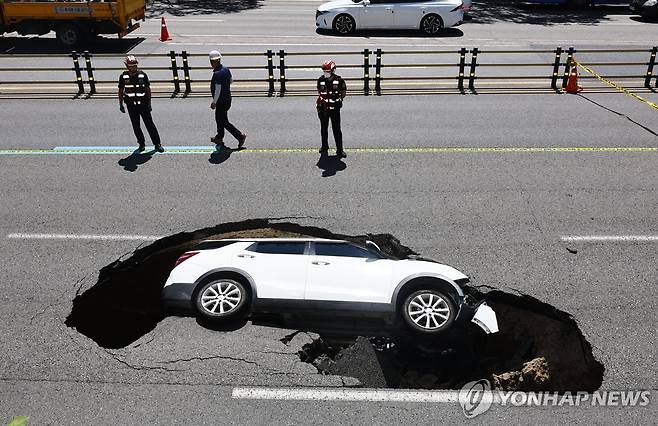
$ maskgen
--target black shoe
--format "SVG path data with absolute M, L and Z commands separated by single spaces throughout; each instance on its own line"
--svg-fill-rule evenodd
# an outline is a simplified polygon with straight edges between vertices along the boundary
M 320 154 L 325 153 L 329 152 L 328 151 L 328 147 L 321 147 L 319 151 Z
M 155 149 L 156 151 L 161 153 L 165 152 L 165 151 L 161 144 L 157 144 L 159 145 L 155 145 Z
M 215 143 L 217 145 L 223 145 L 223 138 L 220 138 L 219 136 L 215 136 L 210 138 L 211 142 Z
M 243 132 L 241 136 L 238 140 L 238 149 L 242 148 L 244 144 L 247 137 L 248 136 L 244 133 Z
M 225 149 L 228 147 L 222 142 L 218 142 L 220 143 L 216 143 L 216 148 L 219 149 Z
M 143 144 L 139 144 L 138 148 L 137 149 L 138 152 L 143 152 L 145 149 L 145 145 Z
M 337 155 L 338 158 L 346 158 L 347 156 L 347 154 L 343 151 L 337 151 L 336 155 Z

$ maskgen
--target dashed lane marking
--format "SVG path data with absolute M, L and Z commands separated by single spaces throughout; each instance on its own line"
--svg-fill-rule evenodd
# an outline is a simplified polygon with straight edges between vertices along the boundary
M 7 239 L 26 239 L 49 240 L 88 240 L 111 241 L 153 241 L 163 238 L 160 236 L 138 235 L 100 235 L 78 234 L 41 234 L 19 233 L 13 233 L 6 236 Z
M 658 242 L 658 235 L 586 235 L 582 236 L 562 236 L 560 240 L 567 242 Z
M 424 391 L 406 390 L 402 391 L 394 390 L 345 389 L 314 389 L 292 388 L 265 388 L 237 387 L 232 390 L 232 399 L 280 400 L 301 400 L 324 401 L 357 401 L 380 402 L 403 402 L 426 403 L 457 403 L 459 399 L 459 391 Z
M 658 152 L 658 147 L 410 147 L 388 148 L 366 148 L 350 148 L 345 151 L 349 153 L 595 153 L 599 152 L 614 153 L 635 153 Z M 0 155 L 88 155 L 137 154 L 133 146 L 64 146 L 51 149 L 0 149 Z M 165 146 L 166 151 L 160 155 L 203 154 L 217 153 L 264 154 L 297 153 L 306 154 L 317 153 L 317 148 L 257 148 L 237 150 L 218 150 L 211 146 Z M 152 150 L 140 155 L 153 154 Z

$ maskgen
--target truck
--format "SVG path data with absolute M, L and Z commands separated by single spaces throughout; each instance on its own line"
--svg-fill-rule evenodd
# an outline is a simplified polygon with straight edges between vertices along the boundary
M 42 35 L 55 30 L 57 40 L 67 46 L 74 46 L 89 40 L 100 34 L 116 34 L 120 38 L 139 28 L 139 20 L 145 21 L 145 0 L 84 0 L 80 1 L 56 0 L 0 0 L 0 34 L 17 31 L 20 35 Z

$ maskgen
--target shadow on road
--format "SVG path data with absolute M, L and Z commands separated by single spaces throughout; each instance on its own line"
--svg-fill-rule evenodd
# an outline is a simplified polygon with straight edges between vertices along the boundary
M 122 54 L 130 51 L 146 39 L 142 37 L 120 39 L 99 37 L 90 42 L 73 47 L 65 46 L 53 38 L 28 37 L 10 36 L 0 37 L 0 54 L 68 54 L 74 50 L 81 52 L 86 50 L 92 53 L 99 54 Z
M 488 24 L 498 22 L 507 22 L 549 26 L 568 23 L 579 24 L 594 24 L 610 20 L 609 16 L 620 15 L 630 15 L 629 5 L 600 5 L 592 7 L 582 8 L 569 7 L 565 5 L 535 4 L 529 4 L 512 0 L 490 0 L 485 3 L 480 1 L 474 1 L 472 8 L 468 13 L 468 24 Z
M 218 13 L 234 13 L 250 9 L 261 8 L 263 0 L 146 0 L 146 14 L 147 18 L 158 17 L 165 13 L 168 13 L 175 16 L 213 14 Z
M 327 155 L 326 153 L 322 153 L 316 165 L 319 168 L 323 170 L 322 177 L 330 177 L 336 175 L 337 172 L 345 170 L 347 166 L 342 160 L 335 155 L 331 156 Z
M 149 161 L 150 161 L 153 155 L 156 151 L 155 150 L 142 153 L 137 151 L 133 152 L 130 156 L 123 158 L 118 161 L 118 164 L 123 167 L 125 171 L 133 172 L 137 170 L 139 166 L 144 164 Z
M 216 151 L 212 152 L 208 161 L 212 164 L 216 164 L 218 165 L 223 163 L 229 159 L 231 155 L 234 151 L 239 151 L 242 149 L 234 149 L 226 147 L 227 148 L 221 148 L 217 147 Z
M 367 38 L 374 37 L 403 37 L 426 38 L 446 38 L 461 37 L 465 34 L 460 29 L 456 28 L 445 28 L 435 35 L 426 34 L 418 30 L 359 30 L 349 35 L 342 35 L 330 30 L 316 29 L 316 33 L 320 35 L 340 37 L 354 37 L 354 36 Z

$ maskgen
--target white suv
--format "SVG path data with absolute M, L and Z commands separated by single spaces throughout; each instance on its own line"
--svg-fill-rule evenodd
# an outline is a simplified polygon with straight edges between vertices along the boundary
M 378 327 L 398 327 L 400 320 L 411 330 L 424 334 L 444 333 L 457 320 L 474 322 L 489 334 L 498 331 L 496 316 L 492 309 L 484 303 L 474 306 L 464 303 L 465 296 L 460 284 L 468 283 L 468 277 L 452 267 L 431 261 L 410 259 L 395 259 L 385 254 L 370 240 L 363 246 L 347 241 L 309 238 L 305 239 L 243 239 L 211 240 L 200 243 L 195 249 L 180 256 L 162 291 L 165 308 L 181 308 L 194 311 L 201 318 L 224 321 L 243 317 L 249 313 L 296 314 L 303 319 L 319 319 L 327 327 L 346 319 L 351 326 L 361 324 L 369 318 L 384 320 Z

